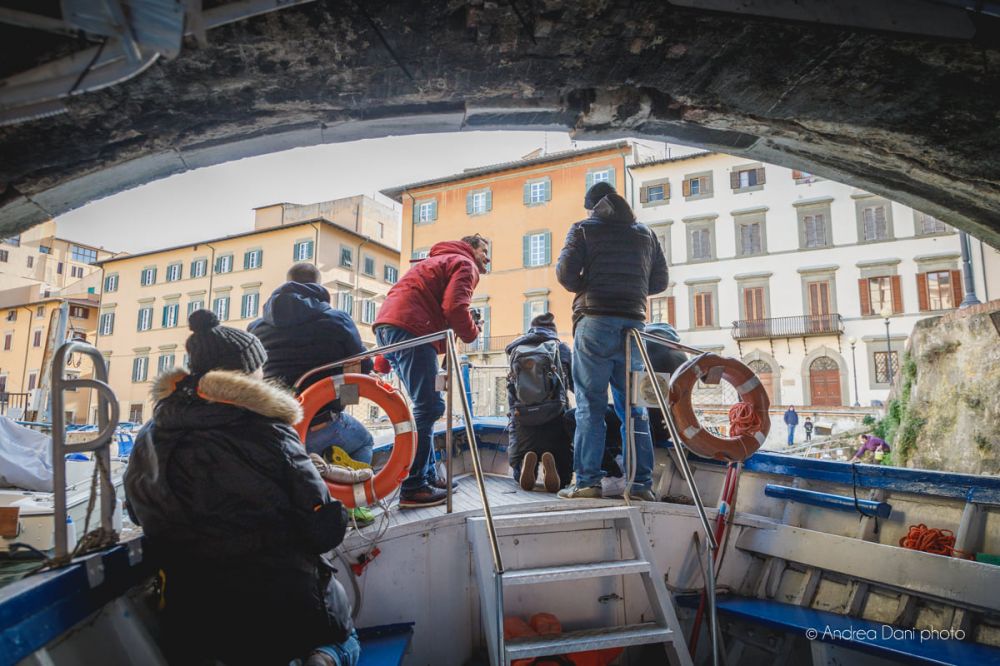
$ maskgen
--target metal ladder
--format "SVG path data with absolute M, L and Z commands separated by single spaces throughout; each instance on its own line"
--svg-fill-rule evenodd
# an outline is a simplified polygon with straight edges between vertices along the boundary
M 635 559 L 556 565 L 497 572 L 494 568 L 485 517 L 475 517 L 467 519 L 467 530 L 472 552 L 491 664 L 495 666 L 508 666 L 513 660 L 599 649 L 663 643 L 670 664 L 674 666 L 690 666 L 692 662 L 670 597 L 661 574 L 653 559 L 652 548 L 644 530 L 639 508 L 618 505 L 599 508 L 500 515 L 492 516 L 497 532 L 503 536 L 534 535 L 545 531 L 537 528 L 593 527 L 596 522 L 612 528 L 611 534 L 627 533 Z M 640 575 L 655 618 L 653 622 L 566 632 L 556 635 L 504 640 L 502 631 L 504 615 L 503 590 L 506 586 L 539 584 L 626 575 Z

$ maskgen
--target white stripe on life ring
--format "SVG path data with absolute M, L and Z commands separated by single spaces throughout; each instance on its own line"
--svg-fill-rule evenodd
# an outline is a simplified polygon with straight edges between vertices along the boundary
M 765 442 L 766 438 L 766 437 L 762 432 L 759 431 L 754 434 L 755 438 L 760 445 L 763 446 Z
M 352 484 L 352 488 L 355 506 L 360 508 L 368 505 L 368 502 L 364 488 L 364 482 Z
M 698 433 L 702 430 L 702 427 L 688 426 L 683 433 L 684 437 L 688 439 L 692 439 Z
M 742 396 L 752 391 L 760 386 L 761 384 L 758 377 L 755 375 L 739 386 L 735 390 Z
M 412 432 L 415 430 L 415 426 L 412 420 L 403 421 L 394 423 L 393 424 L 394 431 L 396 435 Z

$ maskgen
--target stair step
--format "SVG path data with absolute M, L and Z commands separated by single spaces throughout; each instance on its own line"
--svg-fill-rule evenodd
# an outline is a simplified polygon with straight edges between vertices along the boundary
M 583 522 L 589 522 L 626 519 L 634 509 L 623 506 L 612 506 L 599 508 L 574 510 L 498 515 L 493 516 L 494 523 L 498 529 L 513 527 L 526 527 L 569 524 Z M 468 518 L 474 523 L 484 523 L 486 518 L 480 517 Z
M 613 576 L 647 573 L 651 570 L 650 562 L 639 559 L 634 560 L 612 561 L 565 565 L 509 570 L 503 574 L 503 581 L 505 585 L 520 585 Z
M 652 623 L 567 632 L 558 635 L 512 639 L 505 642 L 507 660 L 530 658 L 551 655 L 558 655 L 590 650 L 669 642 L 673 642 L 673 632 L 668 628 Z

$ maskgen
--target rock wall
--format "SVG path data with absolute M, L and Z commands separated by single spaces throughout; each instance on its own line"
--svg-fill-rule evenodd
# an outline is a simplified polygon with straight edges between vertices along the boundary
M 893 441 L 896 460 L 912 467 L 975 474 L 1000 474 L 1000 299 L 989 303 L 919 322 L 910 337 L 908 357 L 904 363 L 901 419 Z M 905 383 L 908 375 L 912 377 L 908 398 Z

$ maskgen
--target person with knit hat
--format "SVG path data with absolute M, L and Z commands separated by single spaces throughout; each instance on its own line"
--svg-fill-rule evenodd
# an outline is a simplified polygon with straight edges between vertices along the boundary
M 527 333 L 511 342 L 506 349 L 511 368 L 507 380 L 508 414 L 508 461 L 513 471 L 513 476 L 524 490 L 531 491 L 535 489 L 540 464 L 542 470 L 543 484 L 546 491 L 552 493 L 569 484 L 573 469 L 573 453 L 571 436 L 565 425 L 563 416 L 568 406 L 565 393 L 572 390 L 572 351 L 558 336 L 554 315 L 550 311 L 532 318 Z M 519 384 L 526 384 L 521 372 L 530 373 L 526 368 L 554 377 L 556 381 L 551 382 L 553 408 L 546 413 L 544 420 L 529 418 L 528 413 L 534 406 L 525 406 L 525 395 L 519 395 Z M 535 360 L 541 360 L 541 364 L 536 366 Z M 554 367 L 541 368 L 543 364 Z
M 630 207 L 609 182 L 598 182 L 587 191 L 584 202 L 589 217 L 572 225 L 558 259 L 556 271 L 560 284 L 575 295 L 573 305 L 574 345 L 573 376 L 577 406 L 574 446 L 575 485 L 559 492 L 560 499 L 602 498 L 603 459 L 606 435 L 605 416 L 609 384 L 625 442 L 627 426 L 624 395 L 626 372 L 642 368 L 638 350 L 633 349 L 631 368 L 625 368 L 625 344 L 633 329 L 643 330 L 648 297 L 666 290 L 669 281 L 666 261 L 658 241 L 650 229 L 637 221 Z M 636 448 L 635 475 L 630 495 L 636 499 L 653 501 L 657 499 L 652 489 L 653 453 L 647 414 L 643 408 L 634 408 L 628 417 L 633 419 Z
M 250 333 L 225 326 L 207 309 L 189 315 L 189 371 L 174 369 L 159 376 L 153 385 L 154 416 L 139 432 L 124 480 L 130 516 L 140 525 L 165 575 L 163 621 L 167 655 L 171 663 L 200 663 L 205 659 L 225 662 L 284 665 L 313 651 L 307 663 L 354 666 L 360 651 L 347 597 L 323 556 L 342 542 L 348 523 L 342 504 L 332 498 L 292 427 L 302 418 L 302 409 L 291 393 L 260 378 L 267 355 L 261 342 Z

